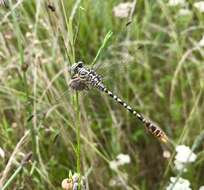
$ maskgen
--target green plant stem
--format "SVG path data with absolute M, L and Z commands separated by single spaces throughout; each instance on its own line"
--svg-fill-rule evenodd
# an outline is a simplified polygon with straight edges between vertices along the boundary
M 92 63 L 91 64 L 92 67 L 96 62 L 101 54 L 103 50 L 106 46 L 107 43 L 113 34 L 112 30 L 111 32 L 110 30 L 106 35 L 101 46 L 98 51 Z
M 77 127 L 76 125 L 77 129 L 77 173 L 81 174 L 80 173 L 81 171 L 80 158 L 81 151 L 80 132 L 80 116 L 79 101 L 79 95 L 80 94 L 76 93 L 76 104 L 77 120 Z
M 6 190 L 8 187 L 13 181 L 18 174 L 19 174 L 23 167 L 22 164 L 21 164 L 14 173 L 8 180 L 5 184 L 1 189 L 2 190 Z

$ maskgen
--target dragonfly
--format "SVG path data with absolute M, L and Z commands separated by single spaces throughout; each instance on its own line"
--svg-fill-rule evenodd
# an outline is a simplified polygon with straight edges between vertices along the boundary
M 143 123 L 145 127 L 150 133 L 161 141 L 165 143 L 168 142 L 168 138 L 165 132 L 158 126 L 148 119 L 145 118 L 142 114 L 135 110 L 133 108 L 120 98 L 107 88 L 106 87 L 103 82 L 102 77 L 95 72 L 95 70 L 85 67 L 83 62 L 79 61 L 71 66 L 71 76 L 72 74 L 71 80 L 69 84 L 70 88 L 77 91 L 82 91 L 88 89 L 89 89 L 90 86 L 95 88 L 102 92 L 106 93 L 109 96 L 116 102 L 122 106 L 133 115 Z

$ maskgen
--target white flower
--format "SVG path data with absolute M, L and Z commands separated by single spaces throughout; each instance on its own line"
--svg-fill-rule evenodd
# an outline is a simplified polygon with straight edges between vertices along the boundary
M 186 166 L 186 164 L 191 163 L 195 161 L 197 157 L 195 153 L 192 152 L 190 148 L 184 145 L 178 145 L 176 148 L 176 153 L 177 151 L 175 158 L 174 165 L 175 163 L 175 168 L 180 171 L 180 170 L 187 171 Z
M 204 47 L 204 34 L 201 40 L 200 40 L 198 44 L 200 47 Z
M 186 9 L 182 8 L 181 8 L 178 13 L 179 16 L 186 16 L 191 14 L 191 11 L 190 10 L 185 8 Z
M 109 162 L 109 167 L 113 170 L 117 170 L 118 167 L 122 165 L 130 163 L 131 159 L 130 161 L 130 156 L 126 154 L 119 154 L 116 158 L 116 159 Z
M 126 3 L 121 3 L 114 7 L 113 9 L 113 13 L 115 17 L 122 18 L 127 18 L 129 15 L 134 5 L 134 3 L 130 2 L 124 2 Z
M 109 162 L 109 167 L 113 170 L 117 170 L 118 166 L 119 166 L 117 161 L 114 160 Z
M 200 190 L 204 190 L 204 186 L 202 186 L 198 189 Z
M 179 145 L 176 147 L 176 151 L 177 153 L 175 158 L 177 159 L 175 160 L 179 160 L 178 161 L 186 163 L 187 162 L 193 162 L 195 161 L 197 156 L 193 153 L 189 147 L 184 145 Z
M 3 149 L 0 147 L 0 157 L 4 158 L 5 157 L 5 153 Z
M 126 154 L 119 154 L 117 157 L 117 159 L 121 166 L 122 165 L 130 163 L 130 156 Z
M 174 161 L 174 162 L 176 170 L 180 171 L 183 170 L 181 171 L 186 172 L 187 171 L 186 166 L 184 163 L 180 162 L 177 160 Z
M 201 2 L 197 2 L 193 4 L 195 8 L 197 8 L 200 12 L 204 13 L 204 1 L 199 1 Z
M 171 6 L 184 6 L 186 3 L 186 1 L 184 0 L 169 0 L 168 5 Z
M 171 177 L 170 179 L 170 183 L 166 188 L 166 190 L 191 190 L 190 186 L 190 182 L 187 180 L 180 177 L 179 178 L 175 177 Z

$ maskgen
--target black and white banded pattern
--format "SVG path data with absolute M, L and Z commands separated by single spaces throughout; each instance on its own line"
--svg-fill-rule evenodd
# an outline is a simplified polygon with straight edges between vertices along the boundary
M 139 113 L 130 106 L 125 102 L 115 95 L 109 90 L 105 87 L 102 81 L 102 79 L 100 75 L 96 74 L 97 73 L 93 70 L 88 69 L 83 66 L 83 62 L 78 62 L 72 66 L 71 70 L 73 73 L 74 74 L 69 86 L 75 90 L 84 90 L 89 85 L 93 86 L 93 87 L 97 88 L 101 91 L 106 93 L 118 103 L 120 104 L 127 110 L 139 119 L 145 126 L 149 132 L 159 139 L 164 142 L 168 142 L 168 138 L 164 131 L 159 127 L 148 120 L 141 114 Z M 83 89 L 82 87 L 83 85 Z

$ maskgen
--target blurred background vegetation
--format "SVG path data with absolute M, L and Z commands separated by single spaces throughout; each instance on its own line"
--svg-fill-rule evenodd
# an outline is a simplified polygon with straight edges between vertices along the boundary
M 6 183 L 11 175 L 15 177 L 6 189 L 43 189 L 61 189 L 61 181 L 69 176 L 69 171 L 79 172 L 83 175 L 88 174 L 88 182 L 90 189 L 129 189 L 152 190 L 165 189 L 170 177 L 176 175 L 173 165 L 173 157 L 166 158 L 163 153 L 168 150 L 172 157 L 174 152 L 145 131 L 143 125 L 110 98 L 94 89 L 76 94 L 68 86 L 71 77 L 67 68 L 76 61 L 83 60 L 87 66 L 91 64 L 103 42 L 104 38 L 109 31 L 113 32 L 94 67 L 104 78 L 104 82 L 108 88 L 135 108 L 155 122 L 164 130 L 175 144 L 195 145 L 197 139 L 203 130 L 204 114 L 204 50 L 199 43 L 204 33 L 204 15 L 193 6 L 194 0 L 189 0 L 184 8 L 178 6 L 169 6 L 168 1 L 158 0 L 154 1 L 150 0 L 138 1 L 132 10 L 135 14 L 126 18 L 118 18 L 113 12 L 113 8 L 123 1 L 116 0 L 60 0 L 56 1 L 48 0 L 20 0 L 7 2 L 8 8 L 3 5 L 0 6 L 0 132 L 0 145 L 2 154 L 0 159 L 1 185 Z M 203 140 L 195 150 L 199 155 L 198 159 L 184 176 L 191 181 L 192 188 L 197 189 L 203 183 L 204 173 Z M 116 172 L 110 169 L 109 164 L 119 153 L 128 154 L 131 159 L 130 163 L 120 167 Z M 22 159 L 32 150 L 32 161 L 21 168 L 20 172 L 15 173 L 21 166 Z M 188 9 L 188 14 L 181 14 L 183 8 Z M 32 114 L 36 115 L 28 120 Z

